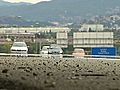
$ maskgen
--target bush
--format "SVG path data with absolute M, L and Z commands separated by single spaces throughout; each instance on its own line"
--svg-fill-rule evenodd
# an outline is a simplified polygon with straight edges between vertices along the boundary
M 10 44 L 3 44 L 5 45 L 0 45 L 0 53 L 9 53 L 10 52 L 10 48 L 11 48 Z

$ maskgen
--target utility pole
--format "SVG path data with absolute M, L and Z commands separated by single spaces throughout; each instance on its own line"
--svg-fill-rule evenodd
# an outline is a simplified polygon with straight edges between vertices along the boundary
M 37 53 L 37 26 L 36 28 L 35 38 L 36 48 L 36 55 Z
M 39 55 L 41 52 L 41 41 L 38 43 L 40 44 L 39 47 Z
M 39 55 L 41 51 L 41 41 L 42 43 L 41 38 L 41 33 L 40 32 L 38 33 L 39 37 Z
M 38 51 L 37 45 L 38 47 L 37 42 L 37 28 L 39 24 L 38 21 L 36 24 L 35 22 L 36 31 L 35 35 L 36 45 L 36 55 L 37 53 L 37 49 Z

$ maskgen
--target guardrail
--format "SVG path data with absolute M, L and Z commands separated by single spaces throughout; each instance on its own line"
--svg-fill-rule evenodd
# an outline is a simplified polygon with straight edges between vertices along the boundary
M 66 54 L 18 54 L 4 53 L 0 53 L 0 56 L 6 56 L 11 57 L 9 56 L 14 57 L 19 56 L 17 57 L 21 56 L 25 57 L 23 56 L 30 57 L 47 57 L 56 58 L 54 57 L 58 58 L 56 57 L 61 58 L 81 58 L 94 59 L 99 59 L 97 58 L 102 59 L 108 59 L 112 60 L 110 59 L 116 60 L 114 59 L 120 60 L 120 56 L 113 56 L 99 55 L 84 55 L 84 57 L 75 57 L 74 55 Z

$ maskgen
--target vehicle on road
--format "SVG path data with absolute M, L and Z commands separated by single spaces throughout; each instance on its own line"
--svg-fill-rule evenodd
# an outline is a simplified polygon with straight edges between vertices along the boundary
M 59 45 L 55 44 L 51 44 L 49 50 L 49 54 L 62 54 L 63 52 L 63 51 Z
M 72 54 L 75 58 L 83 58 L 85 54 L 85 53 L 84 49 L 80 48 L 75 48 Z
M 25 42 L 14 42 L 10 50 L 11 50 L 11 53 L 15 54 L 19 54 L 21 56 L 27 56 L 28 50 L 28 48 Z
M 41 54 L 48 54 L 49 52 L 49 50 L 50 46 L 43 46 L 42 51 L 41 49 Z

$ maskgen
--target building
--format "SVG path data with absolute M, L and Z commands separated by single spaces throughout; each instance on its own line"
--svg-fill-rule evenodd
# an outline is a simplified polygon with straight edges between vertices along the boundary
M 16 28 L 12 27 L 10 28 L 0 28 L 0 33 L 4 34 L 5 32 L 5 34 L 8 33 L 13 33 L 11 34 L 15 33 L 13 34 L 18 33 L 32 33 L 45 32 L 70 32 L 71 30 L 69 28 L 65 27 L 14 27 Z
M 71 30 L 69 28 L 65 27 L 11 27 L 9 28 L 0 28 L 0 41 L 3 42 L 7 42 L 6 38 L 7 39 L 11 39 L 11 41 L 15 41 L 13 40 L 19 41 L 32 42 L 36 42 L 34 41 L 39 42 L 40 38 L 39 40 L 40 37 L 35 40 L 35 36 L 36 38 L 38 35 L 36 37 L 35 35 L 37 34 L 35 33 L 41 34 L 39 36 L 41 35 L 42 38 L 42 35 L 44 36 L 49 33 L 54 32 L 52 33 L 63 32 L 70 32 Z M 48 42 L 55 42 L 55 40 L 49 40 Z M 46 41 L 47 43 L 48 37 L 46 40 L 44 40 L 45 43 Z M 39 33 L 44 33 L 42 34 Z M 43 39 L 45 39 L 44 37 Z
M 88 31 L 86 32 L 91 31 L 103 31 L 104 30 L 104 26 L 101 24 L 83 24 L 80 29 L 79 31 Z
M 3 42 L 8 42 L 8 40 L 13 41 L 21 41 L 30 42 L 34 42 L 35 38 L 35 34 L 31 33 L 15 33 L 17 34 L 13 33 L 14 34 L 10 33 L 5 33 L 7 34 L 0 34 L 0 41 L 3 40 L 5 41 Z
M 63 48 L 67 48 L 68 46 L 68 33 L 66 32 L 60 32 L 56 34 L 56 40 L 57 38 L 56 42 L 59 46 Z
M 70 45 L 73 45 L 74 48 L 84 48 L 99 47 L 113 47 L 114 42 L 113 41 L 113 32 L 74 32 L 72 37 L 69 36 L 68 33 L 62 32 L 60 32 L 56 34 L 56 44 L 60 45 L 62 48 L 67 48 L 69 44 Z
M 81 48 L 85 47 L 83 48 L 99 47 L 113 47 L 113 32 L 75 32 L 73 35 L 73 46 L 74 48 L 79 47 L 83 47 Z
M 120 16 L 118 15 L 111 15 L 110 17 L 109 15 L 109 20 L 111 20 L 115 21 L 120 20 Z

